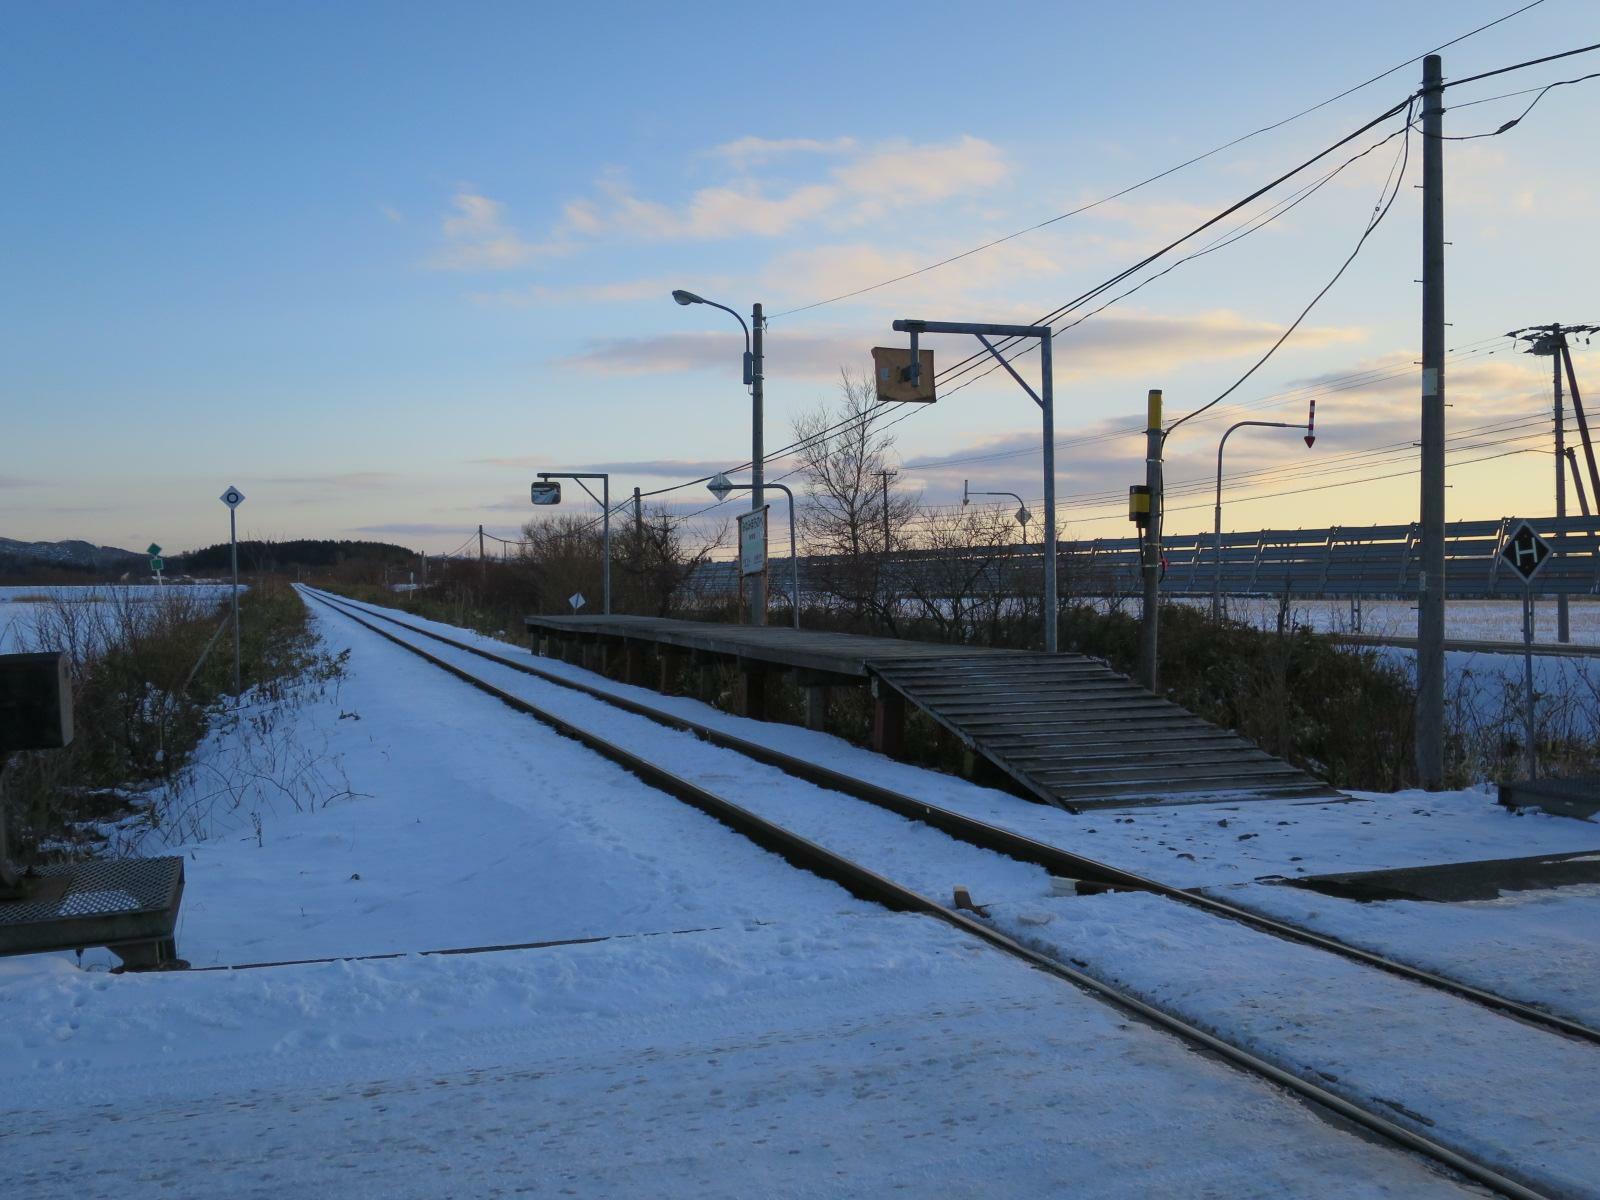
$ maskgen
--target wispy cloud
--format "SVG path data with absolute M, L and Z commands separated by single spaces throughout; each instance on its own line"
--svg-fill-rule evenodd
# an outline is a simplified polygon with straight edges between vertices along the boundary
M 599 339 L 589 342 L 582 352 L 558 361 L 563 365 L 595 373 L 613 375 L 641 375 L 696 370 L 714 370 L 738 376 L 744 345 L 740 334 L 717 332 L 686 332 L 652 337 Z M 842 366 L 870 369 L 869 348 L 858 335 L 793 333 L 767 343 L 767 360 L 770 371 L 794 377 L 835 377 Z
M 656 459 L 603 462 L 582 464 L 584 470 L 621 475 L 644 475 L 660 477 L 690 477 L 724 470 L 728 464 L 723 460 Z M 549 459 L 530 456 L 498 457 L 468 460 L 472 463 L 519 470 L 548 469 Z M 521 502 L 525 508 L 529 502 L 525 495 Z
M 271 485 L 318 486 L 364 490 L 389 486 L 400 481 L 403 476 L 388 472 L 346 472 L 340 473 L 253 477 L 260 482 Z
M 441 225 L 444 245 L 432 261 L 435 267 L 457 270 L 502 270 L 524 267 L 551 256 L 573 252 L 583 242 L 608 237 L 654 242 L 719 240 L 740 237 L 774 238 L 820 220 L 842 227 L 859 224 L 895 210 L 993 190 L 1010 176 L 1010 166 L 999 146 L 968 134 L 943 143 L 890 142 L 866 148 L 851 138 L 822 139 L 745 137 L 716 147 L 710 155 L 733 168 L 734 178 L 695 190 L 681 201 L 667 201 L 642 194 L 616 169 L 600 176 L 591 195 L 570 199 L 543 240 L 529 240 L 509 221 L 505 204 L 466 186 L 457 191 Z M 811 178 L 760 179 L 749 168 L 798 154 L 834 160 L 824 172 Z
M 1193 314 L 1161 314 L 1129 310 L 1099 317 L 1058 337 L 1055 358 L 1058 377 L 1140 374 L 1265 350 L 1281 332 L 1281 325 L 1222 310 Z M 581 352 L 558 361 L 563 365 L 600 374 L 637 375 L 697 370 L 736 371 L 743 345 L 738 333 L 689 331 L 666 335 L 601 339 L 590 342 Z M 770 338 L 766 347 L 771 373 L 794 377 L 835 377 L 841 369 L 869 370 L 871 341 L 856 331 L 841 329 L 835 332 L 794 332 Z M 1299 350 L 1360 341 L 1366 334 L 1359 328 L 1316 326 L 1298 329 L 1291 346 Z M 940 363 L 948 353 L 963 357 L 972 347 L 949 340 L 931 342 Z M 1018 364 L 1025 375 L 1032 369 L 1030 360 Z M 1027 313 L 1017 312 L 1016 320 L 1030 319 Z
M 859 145 L 854 138 L 844 136 L 832 139 L 794 138 L 769 139 L 756 136 L 746 136 L 714 147 L 708 154 L 728 160 L 741 168 L 762 164 L 780 158 L 800 154 L 837 155 L 853 152 Z
M 557 241 L 530 242 L 506 221 L 505 204 L 464 187 L 452 197 L 451 212 L 442 219 L 444 246 L 431 261 L 431 265 L 446 270 L 504 270 L 524 266 L 539 259 L 563 253 L 570 248 Z

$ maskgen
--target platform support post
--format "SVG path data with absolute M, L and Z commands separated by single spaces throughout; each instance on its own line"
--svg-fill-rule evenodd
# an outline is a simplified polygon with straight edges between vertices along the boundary
M 825 728 L 829 698 L 829 687 L 821 685 L 809 685 L 804 687 L 805 699 L 804 723 L 808 730 L 821 730 Z
M 763 665 L 740 659 L 738 665 L 735 702 L 738 715 L 758 720 L 765 719 L 766 712 L 767 671 Z
M 630 685 L 645 686 L 644 647 L 640 642 L 631 639 L 624 641 L 623 660 L 623 671 L 624 681 Z
M 680 649 L 664 644 L 659 644 L 657 648 L 657 690 L 666 695 L 680 694 L 679 680 L 686 656 Z
M 875 679 L 873 683 L 873 711 L 872 748 L 879 753 L 892 758 L 902 758 L 904 747 L 905 702 L 902 697 Z

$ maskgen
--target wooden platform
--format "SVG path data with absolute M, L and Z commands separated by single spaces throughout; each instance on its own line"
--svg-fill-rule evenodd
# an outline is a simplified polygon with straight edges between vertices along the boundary
M 819 631 L 795 630 L 787 626 L 754 626 L 623 615 L 593 616 L 530 616 L 524 619 L 530 634 L 549 633 L 565 637 L 584 635 L 642 641 L 783 667 L 811 670 L 863 681 L 868 679 L 868 663 L 929 655 L 929 643 Z M 995 653 L 985 647 L 937 646 L 940 656 L 985 656 Z
M 1144 689 L 1096 660 L 1080 655 L 998 650 L 831 633 L 629 616 L 529 617 L 525 620 L 531 637 L 598 644 L 623 644 L 633 663 L 644 644 L 731 658 L 755 677 L 774 669 L 795 671 L 806 686 L 848 683 L 871 685 L 875 699 L 874 746 L 892 755 L 898 748 L 897 728 L 907 704 L 922 710 L 975 756 L 989 762 L 1033 798 L 1071 810 L 1283 798 L 1337 798 L 1341 794 L 1249 742 Z

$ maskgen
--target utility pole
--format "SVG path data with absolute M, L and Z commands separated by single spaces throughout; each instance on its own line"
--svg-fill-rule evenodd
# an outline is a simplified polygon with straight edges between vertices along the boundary
M 1590 516 L 1590 510 L 1582 479 L 1576 460 L 1576 453 L 1574 447 L 1568 446 L 1565 450 L 1565 454 L 1577 494 L 1582 514 L 1586 518 Z
M 884 470 L 873 473 L 881 479 L 882 528 L 884 552 L 887 557 L 891 550 L 890 510 L 889 503 L 889 481 L 898 475 L 897 471 Z
M 1564 553 L 1566 507 L 1565 484 L 1566 457 L 1565 453 L 1561 355 L 1552 355 L 1554 410 L 1556 514 L 1558 523 L 1555 539 L 1558 553 Z M 1557 593 L 1558 641 L 1564 643 L 1570 642 L 1569 597 L 1564 589 Z M 1558 344 L 1562 342 L 1560 326 L 1556 325 L 1554 329 Z
M 1162 480 L 1161 465 L 1163 446 L 1162 417 L 1162 390 L 1150 389 L 1147 396 L 1147 427 L 1146 482 L 1149 498 L 1149 518 L 1146 527 L 1141 565 L 1143 592 L 1140 632 L 1139 683 L 1154 693 L 1159 688 L 1158 637 L 1162 504 Z
M 480 523 L 478 530 L 479 551 L 480 563 L 480 579 L 486 578 L 485 534 L 483 525 Z
M 1529 343 L 1526 353 L 1552 357 L 1552 376 L 1557 528 L 1553 538 L 1559 556 L 1565 541 L 1566 497 L 1566 474 L 1569 466 L 1584 517 L 1589 515 L 1589 507 L 1574 449 L 1566 444 L 1563 386 L 1563 371 L 1570 390 L 1574 415 L 1590 473 L 1590 481 L 1600 497 L 1600 477 L 1571 359 L 1569 334 L 1589 334 L 1600 331 L 1600 327 L 1554 323 L 1512 331 L 1508 336 Z M 1570 642 L 1569 598 L 1566 590 L 1557 590 L 1558 641 Z
M 1435 54 L 1424 58 L 1422 91 L 1423 191 L 1421 447 L 1420 524 L 1422 541 L 1418 601 L 1418 695 L 1415 736 L 1416 763 L 1420 785 L 1433 791 L 1443 786 L 1444 746 L 1445 448 L 1445 336 L 1442 60 Z
M 763 412 L 764 390 L 764 319 L 762 303 L 752 305 L 751 328 L 752 371 L 751 378 L 752 413 L 751 512 L 761 512 L 764 507 L 764 417 Z M 752 625 L 765 626 L 767 618 L 767 575 L 764 569 L 750 577 L 750 616 Z

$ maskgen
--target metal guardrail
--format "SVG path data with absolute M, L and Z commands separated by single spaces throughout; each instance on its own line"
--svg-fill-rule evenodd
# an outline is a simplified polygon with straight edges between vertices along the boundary
M 1219 561 L 1212 534 L 1179 535 L 1165 538 L 1166 571 L 1162 591 L 1171 596 L 1209 596 L 1220 574 L 1221 591 L 1227 595 L 1289 595 L 1299 597 L 1415 597 L 1419 591 L 1420 527 L 1408 524 L 1224 533 Z M 964 592 L 1022 594 L 1036 593 L 1042 562 L 1038 545 L 1013 545 L 951 552 L 899 551 L 869 569 L 887 571 L 889 587 L 896 593 L 938 595 L 944 573 L 959 573 Z M 1515 517 L 1450 523 L 1446 526 L 1446 594 L 1456 598 L 1519 597 L 1521 582 L 1497 568 L 1497 550 Z M 1600 517 L 1533 517 L 1528 522 L 1556 547 L 1556 555 L 1538 579 L 1538 594 L 1600 595 Z M 1063 595 L 1114 595 L 1139 591 L 1139 543 L 1136 537 L 1060 542 L 1059 561 Z M 706 563 L 690 577 L 689 590 L 707 599 L 734 594 L 738 585 L 735 563 Z M 836 556 L 800 557 L 800 588 L 808 594 L 829 590 L 829 578 L 848 571 L 848 560 Z M 774 599 L 788 590 L 788 558 L 773 558 L 768 572 Z

